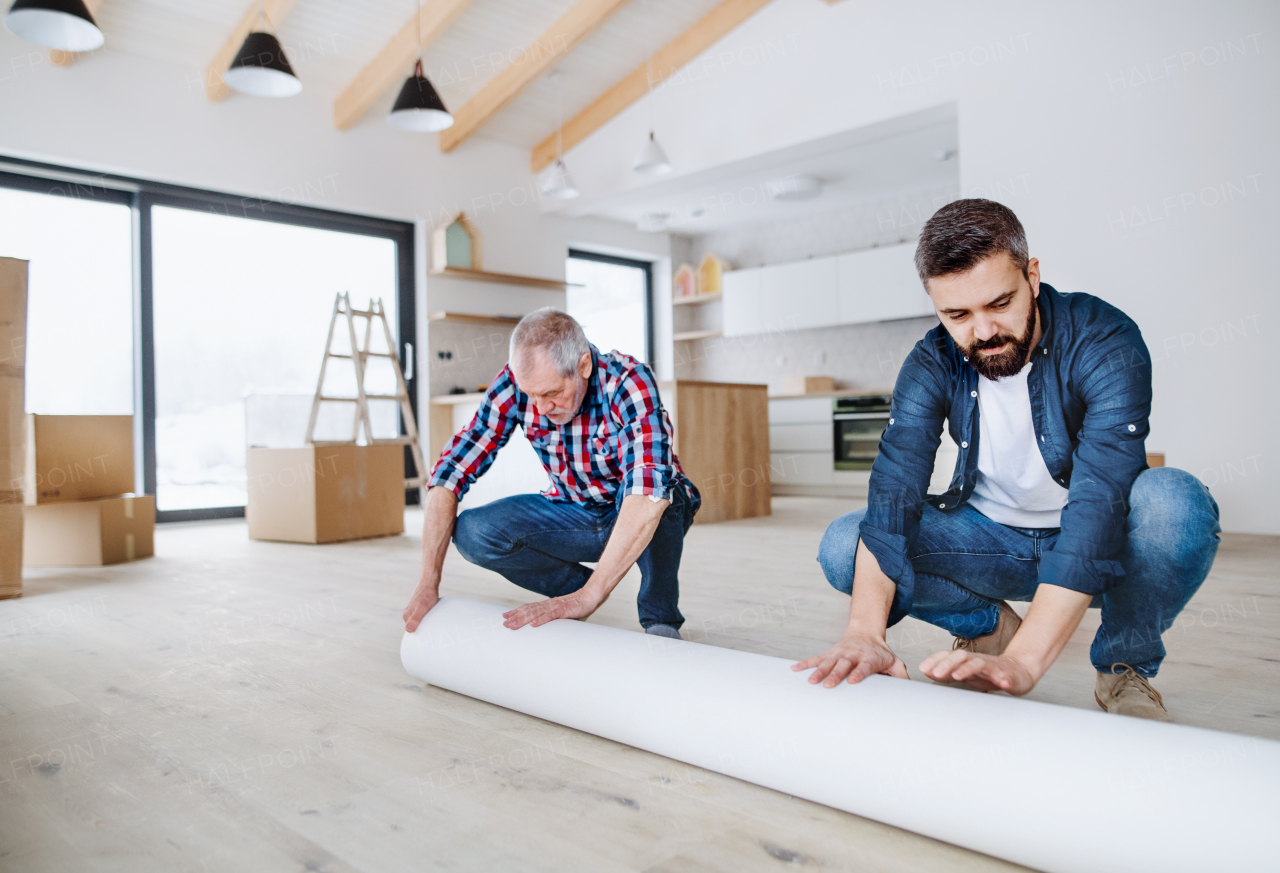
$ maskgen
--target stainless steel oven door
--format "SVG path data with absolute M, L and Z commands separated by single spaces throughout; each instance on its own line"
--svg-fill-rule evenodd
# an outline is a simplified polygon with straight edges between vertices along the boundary
M 878 452 L 878 447 L 881 436 L 888 425 L 889 413 L 885 412 L 839 413 L 834 414 L 834 469 L 843 471 L 854 470 L 870 470 Z

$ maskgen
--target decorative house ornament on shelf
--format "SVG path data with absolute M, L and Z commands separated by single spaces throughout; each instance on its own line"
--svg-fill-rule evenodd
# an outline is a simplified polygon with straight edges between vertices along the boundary
M 83 0 L 15 0 L 4 20 L 5 28 L 20 38 L 40 46 L 66 52 L 88 52 L 100 48 L 106 40 Z
M 688 264 L 681 264 L 674 274 L 673 281 L 673 293 L 676 298 L 689 298 L 695 296 L 698 292 L 698 282 L 697 273 L 694 267 Z
M 709 253 L 703 259 L 699 268 L 698 285 L 698 293 L 703 294 L 712 294 L 719 293 L 723 290 L 722 283 L 722 274 L 730 269 L 728 263 L 715 254 Z
M 432 234 L 432 269 L 438 272 L 448 268 L 456 268 L 477 271 L 482 270 L 482 250 L 480 233 L 474 224 L 463 212 L 459 212 L 447 225 L 437 228 Z
M 222 74 L 222 80 L 231 89 L 250 96 L 275 97 L 284 97 L 296 95 L 302 91 L 303 85 L 294 72 L 277 37 L 265 29 L 271 25 L 265 14 L 265 2 L 259 2 L 259 29 L 249 33 L 228 70 Z

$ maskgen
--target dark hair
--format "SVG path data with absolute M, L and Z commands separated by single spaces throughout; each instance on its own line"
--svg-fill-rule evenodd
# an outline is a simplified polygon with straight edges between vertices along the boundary
M 967 271 L 993 255 L 1006 252 L 1025 276 L 1029 259 L 1025 232 L 1016 215 L 1005 205 L 985 199 L 961 199 L 942 207 L 923 225 L 914 260 L 921 281 L 926 283 L 931 278 Z

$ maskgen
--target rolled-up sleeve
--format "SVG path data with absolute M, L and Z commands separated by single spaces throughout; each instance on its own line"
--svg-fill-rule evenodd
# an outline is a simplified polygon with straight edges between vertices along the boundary
M 622 489 L 625 495 L 647 495 L 659 499 L 670 499 L 672 490 L 678 483 L 680 475 L 674 462 L 673 431 L 669 418 L 661 403 L 656 383 L 648 366 L 640 364 L 625 375 L 609 399 L 611 416 L 621 424 L 618 440 L 618 455 L 623 473 Z
M 427 487 L 441 486 L 449 489 L 461 500 L 474 482 L 492 465 L 499 449 L 507 443 L 517 425 L 517 401 L 515 384 L 508 368 L 504 368 L 485 393 L 479 408 L 467 427 L 454 436 L 433 467 Z
M 920 520 L 948 406 L 948 391 L 942 380 L 945 372 L 930 348 L 935 336 L 931 333 L 914 348 L 899 373 L 894 389 L 890 421 L 880 440 L 879 453 L 873 464 L 868 491 L 868 510 L 860 526 L 860 537 L 883 571 L 897 586 L 888 624 L 894 624 L 907 615 L 913 602 L 914 576 L 909 554 L 919 531 Z
M 1138 475 L 1146 466 L 1145 446 L 1152 398 L 1150 357 L 1137 325 L 1126 318 L 1101 331 L 1089 348 L 1094 352 L 1072 369 L 1079 374 L 1078 390 L 1086 409 L 1074 454 L 1067 503 L 1061 515 L 1061 534 L 1051 551 L 1042 556 L 1038 581 L 1089 594 L 1099 594 L 1119 584 L 1124 574 L 1120 558 L 1125 546 L 1129 494 Z

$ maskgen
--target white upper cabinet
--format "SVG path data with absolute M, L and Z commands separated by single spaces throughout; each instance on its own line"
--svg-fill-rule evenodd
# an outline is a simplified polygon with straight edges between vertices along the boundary
M 913 261 L 915 243 L 905 243 L 838 256 L 838 317 L 841 324 L 888 320 L 934 314 L 933 309 L 928 296 L 918 278 Z
M 915 245 L 910 243 L 871 249 L 855 253 L 751 269 L 734 270 L 724 273 L 723 322 L 725 336 L 758 335 L 837 325 L 879 321 L 933 314 L 934 310 L 916 275 L 913 260 Z
M 736 270 L 724 273 L 724 332 L 726 336 L 779 333 L 836 324 L 838 309 L 838 276 L 836 258 L 823 258 L 753 269 Z

